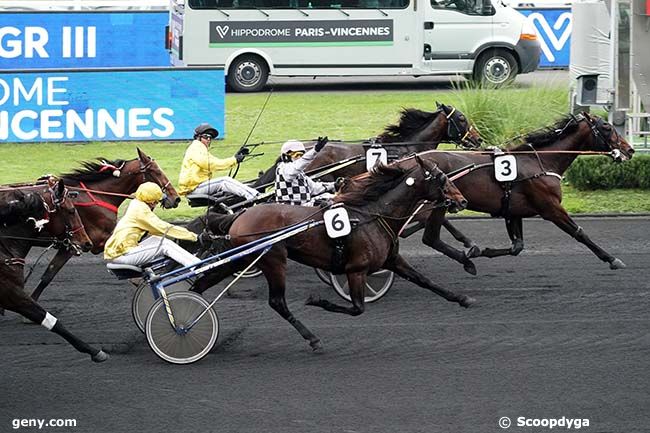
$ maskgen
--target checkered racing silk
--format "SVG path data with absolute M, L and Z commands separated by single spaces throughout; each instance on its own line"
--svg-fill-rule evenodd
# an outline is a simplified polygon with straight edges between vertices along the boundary
M 303 205 L 311 200 L 311 192 L 304 173 L 300 173 L 291 181 L 287 181 L 282 174 L 282 163 L 279 163 L 276 169 L 275 192 L 277 202 L 282 203 L 296 205 Z

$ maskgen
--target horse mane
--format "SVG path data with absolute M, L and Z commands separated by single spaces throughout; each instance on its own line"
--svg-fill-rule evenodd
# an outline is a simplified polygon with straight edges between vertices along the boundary
M 40 217 L 44 211 L 44 207 L 43 202 L 36 193 L 24 193 L 20 191 L 16 191 L 12 193 L 12 197 L 0 204 L 0 224 L 7 226 L 14 225 L 20 223 L 24 223 L 28 217 L 35 216 Z
M 371 202 L 377 201 L 380 197 L 397 186 L 402 182 L 405 175 L 411 171 L 394 164 L 389 165 L 378 165 L 371 175 L 348 179 L 336 198 L 336 202 L 342 202 L 349 205 L 356 206 L 363 206 Z
M 578 123 L 572 120 L 574 119 L 572 115 L 568 114 L 555 122 L 554 124 L 534 131 L 527 134 L 522 138 L 523 143 L 509 148 L 512 150 L 524 150 L 528 147 L 528 143 L 536 149 L 542 148 L 550 145 L 567 136 L 568 135 L 573 134 L 578 127 Z
M 398 141 L 421 130 L 423 126 L 429 124 L 438 114 L 440 110 L 433 112 L 428 112 L 413 108 L 402 108 L 400 118 L 398 123 L 389 125 L 385 127 L 384 132 L 377 137 L 380 142 L 393 142 Z
M 126 161 L 121 159 L 113 160 L 99 157 L 94 160 L 81 162 L 81 168 L 78 168 L 69 173 L 65 173 L 60 176 L 63 180 L 81 182 L 93 182 L 102 180 L 113 176 L 113 170 L 106 169 L 106 164 L 120 168 Z

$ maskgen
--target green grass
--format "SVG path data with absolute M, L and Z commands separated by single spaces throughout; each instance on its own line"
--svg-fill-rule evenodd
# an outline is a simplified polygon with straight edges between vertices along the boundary
M 214 143 L 212 151 L 218 157 L 232 156 L 250 133 L 249 143 L 267 142 L 255 150 L 266 154 L 242 164 L 238 177 L 241 181 L 256 178 L 258 171 L 268 168 L 277 156 L 281 143 L 289 138 L 310 139 L 326 134 L 332 139 L 359 140 L 378 135 L 386 125 L 396 122 L 401 107 L 413 107 L 430 111 L 435 111 L 435 101 L 454 105 L 465 113 L 476 125 L 488 144 L 497 145 L 518 134 L 549 124 L 567 111 L 567 91 L 562 88 L 547 88 L 473 89 L 462 86 L 448 92 L 425 93 L 396 91 L 383 93 L 348 92 L 314 93 L 273 93 L 254 131 L 250 131 L 268 94 L 227 94 L 226 99 L 227 137 Z M 188 140 L 180 142 L 142 142 L 63 144 L 0 144 L 0 158 L 4 168 L 0 173 L 0 184 L 32 180 L 45 173 L 61 173 L 77 167 L 79 162 L 97 157 L 129 159 L 135 158 L 137 145 L 154 158 L 172 181 L 176 185 L 183 154 L 193 131 L 187 131 Z M 650 194 L 629 190 L 586 193 L 565 188 L 567 209 L 573 213 L 650 211 Z M 200 208 L 193 209 L 184 204 L 177 209 L 158 213 L 169 220 L 189 219 L 203 212 Z

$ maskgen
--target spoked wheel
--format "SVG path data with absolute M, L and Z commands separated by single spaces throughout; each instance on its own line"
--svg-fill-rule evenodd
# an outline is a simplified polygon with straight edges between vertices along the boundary
M 331 278 L 331 274 L 328 272 L 318 268 L 314 268 L 315 272 L 321 281 L 331 286 L 332 285 Z
M 386 294 L 393 284 L 394 278 L 394 272 L 386 270 L 381 270 L 367 276 L 365 296 L 365 303 L 371 303 L 377 301 Z M 346 274 L 340 275 L 336 275 L 330 274 L 330 282 L 337 294 L 348 301 L 352 301 L 351 300 L 347 278 Z
M 187 364 L 195 362 L 203 358 L 213 347 L 217 340 L 219 328 L 217 313 L 209 305 L 207 301 L 198 294 L 191 292 L 176 292 L 167 296 L 175 322 L 176 329 L 171 324 L 162 298 L 156 301 L 148 314 L 146 322 L 146 332 L 147 340 L 151 348 L 161 359 L 174 364 Z M 196 324 L 189 330 L 185 330 L 203 311 L 207 311 Z
M 255 267 L 251 267 L 248 271 L 243 273 L 242 278 L 255 278 L 261 275 L 263 271 Z M 239 276 L 241 272 L 237 272 L 233 274 L 236 276 Z
M 137 287 L 132 302 L 132 316 L 136 325 L 141 332 L 145 333 L 145 322 L 150 309 L 155 302 L 151 288 L 147 282 L 143 280 Z M 167 294 L 183 291 L 187 291 L 191 288 L 187 282 L 183 281 L 168 287 L 165 290 Z

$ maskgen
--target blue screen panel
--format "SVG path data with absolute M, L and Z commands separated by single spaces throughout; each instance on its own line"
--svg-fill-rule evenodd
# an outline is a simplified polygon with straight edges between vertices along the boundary
M 171 140 L 192 138 L 194 126 L 206 121 L 219 129 L 221 138 L 225 137 L 224 108 L 224 73 L 222 69 L 163 68 L 153 69 L 75 71 L 70 70 L 39 72 L 0 72 L 0 142 L 60 142 L 134 140 Z
M 570 8 L 560 8 L 556 9 L 518 9 L 519 12 L 526 16 L 528 20 L 534 24 L 540 37 L 542 52 L 540 63 L 540 67 L 568 67 L 570 63 L 570 53 L 572 22 L 572 13 Z
M 170 66 L 169 55 L 165 48 L 165 27 L 168 23 L 168 12 L 112 12 L 54 13 L 50 12 L 32 13 L 0 13 L 0 69 L 24 70 L 29 69 L 47 69 L 110 67 L 143 67 Z

